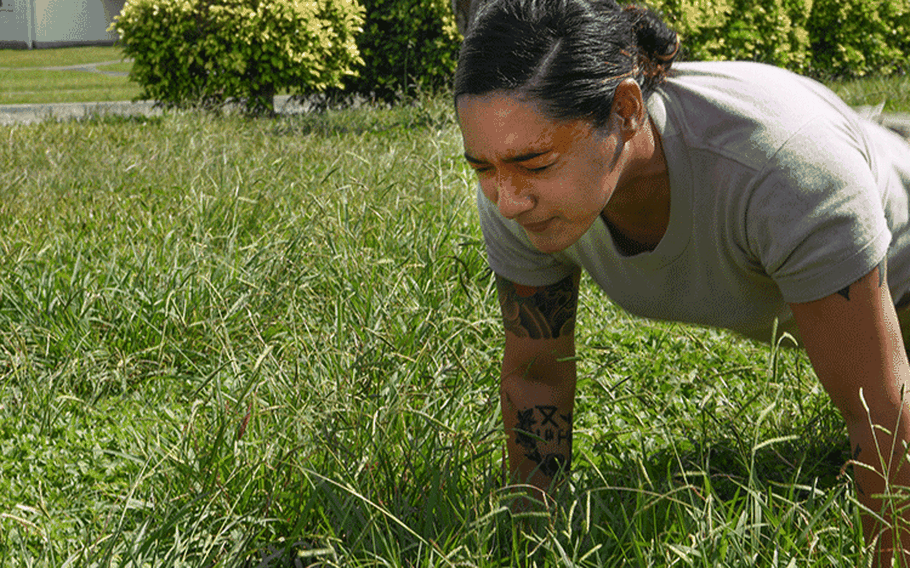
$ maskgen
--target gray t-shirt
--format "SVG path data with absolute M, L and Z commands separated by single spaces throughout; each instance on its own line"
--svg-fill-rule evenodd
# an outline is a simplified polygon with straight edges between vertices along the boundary
M 491 269 L 514 282 L 531 286 L 553 284 L 582 266 L 613 301 L 631 313 L 648 318 L 686 322 L 730 329 L 762 341 L 770 341 L 774 319 L 778 317 L 780 329 L 798 335 L 787 302 L 809 302 L 832 294 L 861 278 L 888 256 L 888 280 L 895 302 L 910 290 L 910 232 L 908 224 L 908 194 L 910 190 L 910 144 L 892 132 L 861 118 L 821 84 L 780 69 L 755 63 L 715 62 L 675 64 L 673 76 L 647 101 L 648 110 L 661 135 L 670 175 L 671 209 L 667 231 L 654 251 L 630 256 L 620 253 L 603 219 L 598 219 L 580 240 L 562 252 L 547 255 L 534 249 L 520 225 L 503 217 L 478 189 L 478 206 Z

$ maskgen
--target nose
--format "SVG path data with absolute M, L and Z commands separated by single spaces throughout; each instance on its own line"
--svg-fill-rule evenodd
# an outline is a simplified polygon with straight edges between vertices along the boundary
M 530 191 L 525 188 L 517 187 L 509 175 L 499 175 L 492 181 L 495 186 L 490 188 L 493 194 L 487 193 L 488 197 L 492 197 L 503 217 L 508 219 L 512 219 L 527 211 L 531 210 L 535 205 L 535 201 Z

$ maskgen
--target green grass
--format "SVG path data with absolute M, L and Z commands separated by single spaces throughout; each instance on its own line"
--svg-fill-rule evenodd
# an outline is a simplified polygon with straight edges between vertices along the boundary
M 891 112 L 910 113 L 910 76 L 899 76 L 880 78 L 873 77 L 860 80 L 827 83 L 839 96 L 852 106 L 875 106 L 885 102 L 884 111 Z
M 116 77 L 99 74 L 76 71 L 48 71 L 24 69 L 14 69 L 6 70 L 0 69 L 0 104 L 39 104 L 77 102 L 98 102 L 132 100 L 139 96 L 140 90 L 136 84 L 129 82 L 126 77 Z
M 275 120 L 174 113 L 156 119 L 103 119 L 0 128 L 0 504 L 0 566 L 260 566 L 380 566 L 535 566 L 856 566 L 862 562 L 862 540 L 848 475 L 839 474 L 849 455 L 844 427 L 800 352 L 770 349 L 715 330 L 640 321 L 621 312 L 584 280 L 578 340 L 580 361 L 573 478 L 550 513 L 508 514 L 510 490 L 503 488 L 497 382 L 501 335 L 495 294 L 474 213 L 472 183 L 447 99 L 388 110 L 366 108 Z
M 0 50 L 0 104 L 39 104 L 69 102 L 100 102 L 138 99 L 140 92 L 140 87 L 123 76 L 119 77 L 81 71 L 61 70 L 45 70 L 41 68 L 115 61 L 122 60 L 122 53 L 118 47 L 83 47 L 71 48 L 27 50 Z M 97 67 L 107 71 L 128 72 L 132 64 L 127 61 Z
M 122 62 L 119 63 L 100 65 L 96 68 L 103 71 L 114 72 L 127 73 L 131 70 L 132 66 L 132 62 Z
M 90 46 L 86 47 L 71 47 L 27 50 L 15 49 L 0 49 L 0 68 L 26 68 L 66 66 L 123 60 L 123 56 L 121 48 L 114 46 Z

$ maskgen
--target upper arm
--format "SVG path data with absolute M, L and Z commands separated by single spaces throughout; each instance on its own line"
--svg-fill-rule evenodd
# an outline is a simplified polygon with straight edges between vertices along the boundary
M 496 283 L 505 332 L 505 348 L 503 362 L 503 376 L 516 375 L 546 382 L 570 372 L 574 375 L 574 331 L 577 310 L 580 270 L 549 286 L 529 287 L 516 284 L 497 274 Z
M 898 322 L 885 277 L 885 261 L 855 283 L 836 293 L 813 302 L 790 304 L 804 344 L 817 375 L 847 421 L 848 425 L 867 420 L 865 406 L 858 395 L 861 388 L 871 413 L 886 415 L 900 404 L 901 389 L 907 384 L 910 372 Z

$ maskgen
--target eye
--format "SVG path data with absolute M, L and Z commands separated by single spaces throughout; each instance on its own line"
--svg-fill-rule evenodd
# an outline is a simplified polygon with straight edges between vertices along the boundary
M 543 165 L 524 166 L 524 170 L 532 174 L 541 173 L 546 171 L 553 167 L 554 163 L 547 163 Z

